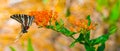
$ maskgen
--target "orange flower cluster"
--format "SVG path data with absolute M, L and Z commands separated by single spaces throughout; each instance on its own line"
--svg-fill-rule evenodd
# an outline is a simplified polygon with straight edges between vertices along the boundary
M 75 25 L 81 28 L 88 29 L 88 30 L 95 29 L 95 26 L 93 26 L 92 22 L 89 27 L 88 24 L 88 20 L 84 19 L 80 19 L 79 21 L 75 21 L 74 25 Z
M 86 19 L 80 19 L 78 20 L 74 18 L 76 17 L 69 17 L 69 22 L 74 26 L 72 27 L 71 25 L 70 30 L 73 31 L 80 31 L 82 29 L 90 30 L 95 29 L 95 26 L 92 22 L 89 27 L 88 25 L 88 20 Z
M 49 11 L 47 10 L 43 10 L 45 11 L 32 11 L 28 14 L 31 16 L 34 16 L 35 18 L 34 22 L 39 26 L 45 26 L 49 25 L 49 22 L 57 19 L 58 15 L 57 12 Z

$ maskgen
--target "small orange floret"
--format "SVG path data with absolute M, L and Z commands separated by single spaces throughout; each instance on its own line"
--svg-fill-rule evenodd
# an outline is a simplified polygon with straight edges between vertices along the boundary
M 46 10 L 42 11 L 32 11 L 28 14 L 35 17 L 35 20 L 34 21 L 37 25 L 42 26 L 47 26 L 49 23 L 51 19 L 52 22 L 52 18 L 54 20 L 56 20 L 58 16 L 57 13 L 57 12 L 50 11 Z

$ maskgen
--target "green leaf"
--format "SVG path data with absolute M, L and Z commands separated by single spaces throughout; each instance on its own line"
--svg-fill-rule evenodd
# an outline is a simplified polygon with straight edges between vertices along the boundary
M 87 31 L 86 35 L 85 33 L 85 38 L 88 43 L 89 43 L 90 37 L 90 31 Z
M 101 43 L 103 43 L 107 41 L 109 37 L 109 34 L 105 34 L 95 39 L 93 39 L 91 40 L 91 44 L 94 45 Z
M 45 27 L 49 29 L 54 29 L 54 26 L 50 25 L 49 25 Z
M 97 51 L 104 51 L 105 47 L 105 43 L 100 43 L 102 44 L 98 47 Z
M 75 32 L 71 32 L 71 31 L 64 27 L 64 23 L 62 19 L 60 19 L 60 22 L 57 22 L 56 20 L 54 30 L 62 33 L 67 36 L 71 36 L 71 35 L 75 34 Z
M 114 33 L 116 31 L 116 27 L 111 27 L 107 34 L 103 34 L 103 35 L 95 39 L 92 39 L 91 42 L 92 46 L 93 45 L 101 43 L 105 43 L 108 39 L 110 35 Z
M 28 46 L 27 51 L 34 51 L 31 41 L 30 37 L 28 40 Z
M 91 23 L 91 19 L 89 14 L 87 17 L 88 22 L 88 26 L 90 26 Z
M 83 41 L 84 40 L 84 36 L 81 32 L 80 34 L 76 41 Z
M 14 48 L 11 46 L 8 47 L 12 50 L 10 51 L 16 51 L 15 48 Z
M 61 26 L 56 20 L 55 25 L 56 27 L 55 28 L 56 30 L 60 29 Z
M 84 44 L 86 51 L 95 51 L 95 47 L 93 46 L 87 45 L 89 44 Z
M 60 18 L 60 23 L 59 23 L 62 27 L 64 25 L 64 21 L 61 19 Z
M 66 15 L 66 17 L 69 17 L 71 13 L 70 12 L 70 8 L 67 8 Z
M 70 48 L 74 47 L 76 42 L 77 41 L 75 41 L 71 43 Z
M 64 27 L 62 27 L 59 29 L 59 33 L 60 32 L 67 36 L 73 36 L 71 35 L 75 34 L 75 32 L 71 32 L 71 31 Z
M 108 34 L 112 34 L 116 32 L 117 31 L 117 27 L 115 26 L 110 26 L 112 27 L 108 30 Z
M 64 26 L 64 23 L 62 19 L 60 19 L 60 22 L 57 22 L 56 20 L 55 25 L 56 27 L 55 28 L 58 32 L 60 28 Z
M 75 39 L 75 41 L 71 43 L 70 47 L 74 47 L 75 43 L 80 42 L 78 43 L 84 44 L 83 39 L 84 41 L 84 35 L 81 33 L 77 39 Z

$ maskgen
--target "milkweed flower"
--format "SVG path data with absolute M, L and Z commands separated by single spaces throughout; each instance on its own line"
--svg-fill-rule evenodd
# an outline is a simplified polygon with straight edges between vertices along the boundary
M 58 16 L 57 12 L 56 12 L 45 10 L 41 11 L 33 11 L 29 12 L 29 16 L 30 15 L 35 17 L 34 22 L 39 26 L 45 26 L 49 25 L 50 22 L 56 20 Z
M 88 24 L 88 20 L 86 19 L 76 19 L 76 18 L 72 16 L 70 17 L 69 17 L 68 21 L 73 25 L 68 28 L 72 31 L 81 31 L 82 29 L 87 30 L 94 30 L 96 25 L 97 24 L 95 24 L 92 22 L 89 27 Z

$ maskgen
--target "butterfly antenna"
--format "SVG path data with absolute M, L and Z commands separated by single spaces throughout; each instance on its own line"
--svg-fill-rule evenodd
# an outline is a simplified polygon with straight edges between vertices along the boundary
M 22 37 L 23 33 L 21 31 L 17 36 L 14 42 L 16 42 Z

